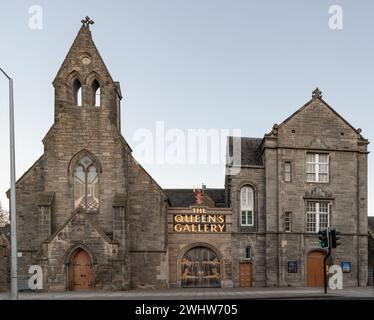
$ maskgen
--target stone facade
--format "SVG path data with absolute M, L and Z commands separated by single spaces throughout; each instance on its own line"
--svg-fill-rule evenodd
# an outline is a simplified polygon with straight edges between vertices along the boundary
M 17 195 L 18 263 L 20 276 L 27 276 L 30 265 L 42 265 L 44 289 L 52 291 L 88 289 L 121 290 L 132 288 L 162 288 L 183 286 L 182 276 L 190 276 L 188 270 L 193 269 L 200 282 L 193 283 L 202 286 L 213 283 L 222 287 L 255 286 L 309 286 L 308 274 L 310 253 L 325 251 L 319 247 L 317 230 L 323 227 L 324 212 L 311 215 L 309 207 L 326 209 L 330 226 L 341 232 L 341 245 L 333 251 L 332 263 L 351 262 L 352 271 L 344 274 L 344 285 L 366 285 L 368 269 L 367 168 L 367 140 L 324 101 L 318 89 L 313 94 L 312 99 L 287 119 L 262 138 L 228 138 L 228 156 L 224 189 L 204 189 L 204 200 L 201 204 L 190 189 L 162 189 L 133 157 L 131 149 L 121 134 L 120 112 L 122 95 L 119 83 L 112 79 L 92 39 L 89 24 L 85 22 L 79 32 L 53 82 L 55 93 L 55 114 L 54 123 L 43 140 L 44 153 L 17 182 Z M 191 229 L 175 230 L 175 215 L 190 215 L 195 209 L 205 211 L 198 219 L 224 219 L 225 230 L 209 225 L 202 232 Z M 5 238 L 0 238 L 0 250 L 5 249 L 0 265 L 0 290 L 6 286 L 5 272 L 9 265 L 7 253 L 9 245 Z M 327 180 L 308 182 L 311 164 L 308 157 L 328 159 L 327 166 L 322 160 L 311 165 Z M 189 260 L 193 255 L 197 260 L 198 268 Z M 200 281 L 209 266 L 210 270 L 204 281 Z M 182 271 L 182 264 L 189 267 Z M 316 229 L 310 230 L 312 224 Z
M 119 83 L 113 81 L 92 39 L 88 24 L 83 24 L 53 83 L 55 90 L 55 121 L 43 140 L 44 146 L 44 153 L 30 169 L 17 182 L 17 223 L 18 233 L 19 269 L 20 275 L 27 275 L 29 266 L 35 264 L 43 266 L 44 286 L 45 290 L 70 290 L 73 286 L 73 279 L 70 275 L 73 264 L 72 260 L 76 250 L 85 250 L 91 259 L 93 274 L 93 282 L 89 287 L 98 289 L 119 290 L 140 286 L 165 287 L 167 283 L 164 270 L 166 255 L 166 198 L 161 188 L 132 157 L 130 148 L 120 133 L 120 107 L 121 93 Z M 80 208 L 75 205 L 75 174 L 77 166 L 85 157 L 89 158 L 98 174 L 98 208 L 89 212 L 89 207 Z M 100 86 L 100 99 L 99 106 L 94 105 L 95 91 L 94 84 Z M 82 99 L 79 103 L 75 86 L 78 82 L 82 93 Z M 138 267 L 146 264 L 147 272 Z
M 220 287 L 232 287 L 232 249 L 231 237 L 232 231 L 232 212 L 230 208 L 218 208 L 203 206 L 193 206 L 186 208 L 170 207 L 168 211 L 168 242 L 169 264 L 169 287 L 182 287 L 181 279 L 182 275 L 181 264 L 184 257 L 188 251 L 197 247 L 203 247 L 213 251 L 219 260 L 220 266 Z M 193 207 L 205 211 L 200 215 L 196 215 L 199 217 L 205 216 L 224 217 L 225 223 L 225 228 L 222 232 L 214 223 L 214 230 L 204 231 L 204 229 L 197 231 L 187 231 L 182 227 L 187 225 L 187 228 L 193 226 L 197 228 L 198 224 L 187 221 L 192 217 L 196 217 L 193 213 Z M 187 223 L 183 224 L 175 223 L 176 218 L 178 222 L 178 218 L 186 217 Z M 204 227 L 204 224 L 199 225 Z
M 307 202 L 327 203 L 330 209 L 329 220 L 330 226 L 341 232 L 341 245 L 333 250 L 333 263 L 339 265 L 344 261 L 351 261 L 352 271 L 344 274 L 344 285 L 365 285 L 367 281 L 368 252 L 367 207 L 367 147 L 368 141 L 361 136 L 360 129 L 356 130 L 331 108 L 322 98 L 318 90 L 310 101 L 280 125 L 274 125 L 273 130 L 263 138 L 257 149 L 251 149 L 250 152 L 258 152 L 262 159 L 248 163 L 241 161 L 239 174 L 230 175 L 230 171 L 235 169 L 235 165 L 228 164 L 228 175 L 226 179 L 227 201 L 233 209 L 233 221 L 238 221 L 237 217 L 240 213 L 239 190 L 245 185 L 251 186 L 255 192 L 255 224 L 252 230 L 242 232 L 239 221 L 237 227 L 233 226 L 237 233 L 233 235 L 233 239 L 238 239 L 237 249 L 243 241 L 253 243 L 254 248 L 261 248 L 259 255 L 253 255 L 253 264 L 260 267 L 260 273 L 254 272 L 254 283 L 269 286 L 307 286 L 307 257 L 310 252 L 320 250 L 318 238 L 315 233 L 307 231 Z M 307 153 L 322 153 L 328 155 L 328 178 L 326 182 L 307 182 Z M 287 273 L 288 261 L 297 261 L 298 269 L 297 273 Z M 292 216 L 292 228 L 289 233 L 285 229 L 285 213 Z M 286 161 L 290 166 L 290 181 L 285 181 L 285 167 Z
M 9 290 L 10 278 L 10 242 L 9 238 L 10 234 L 10 225 L 7 225 L 3 227 L 0 227 L 0 292 L 7 291 Z
M 372 216 L 368 218 L 368 225 L 369 243 L 369 248 L 368 255 L 369 265 L 373 267 L 374 267 L 374 217 Z

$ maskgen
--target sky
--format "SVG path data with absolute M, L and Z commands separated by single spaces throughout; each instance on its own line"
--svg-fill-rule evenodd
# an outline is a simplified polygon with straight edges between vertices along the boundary
M 183 0 L 91 1 L 55 0 L 2 1 L 0 13 L 0 66 L 14 78 L 15 93 L 16 157 L 16 174 L 18 179 L 43 153 L 42 140 L 53 122 L 54 100 L 53 80 L 81 25 L 80 20 L 88 15 L 96 22 L 91 28 L 94 40 L 113 78 L 122 84 L 122 133 L 134 150 L 138 144 L 139 133 L 145 130 L 154 133 L 161 120 L 166 131 L 172 134 L 172 129 L 178 129 L 185 133 L 190 129 L 211 129 L 232 134 L 240 129 L 242 136 L 261 137 L 272 129 L 273 123 L 280 123 L 311 98 L 311 93 L 317 86 L 322 90 L 324 99 L 356 128 L 361 128 L 364 137 L 374 142 L 372 94 L 374 82 L 374 45 L 372 38 L 374 27 L 374 2 L 370 0 L 353 1 L 305 0 L 260 1 L 240 0 Z M 185 163 L 148 163 L 144 160 L 143 166 L 163 188 L 190 188 L 204 183 L 211 188 L 224 186 L 224 163 L 192 165 Z M 7 207 L 5 192 L 9 186 L 9 160 L 8 91 L 6 78 L 0 78 L 0 201 Z M 374 215 L 374 159 L 369 155 L 369 215 Z M 335 14 L 328 11 L 336 4 L 342 11 L 342 24 L 337 29 L 331 28 L 331 17 Z M 35 14 L 42 12 L 36 24 Z

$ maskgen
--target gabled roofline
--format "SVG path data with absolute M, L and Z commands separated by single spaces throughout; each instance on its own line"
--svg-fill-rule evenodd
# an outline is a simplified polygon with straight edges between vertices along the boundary
M 117 243 L 117 242 L 110 239 L 97 225 L 86 213 L 78 209 L 76 209 L 73 213 L 70 218 L 66 220 L 64 224 L 58 229 L 47 239 L 42 242 L 45 243 L 50 243 L 73 219 L 77 214 L 82 214 L 84 217 L 91 225 L 103 238 L 106 242 L 111 243 L 109 244 Z
M 308 101 L 301 107 L 288 117 L 280 124 L 278 125 L 278 129 L 279 128 L 285 124 L 300 112 L 303 110 L 313 102 L 316 100 L 319 100 L 331 111 L 347 125 L 357 134 L 359 135 L 360 139 L 365 140 L 367 140 L 360 133 L 359 129 L 354 128 L 349 122 L 332 107 L 322 98 L 320 97 L 315 97 L 313 98 L 312 98 Z
M 167 196 L 164 191 L 164 190 L 158 183 L 148 172 L 135 158 L 132 154 L 132 153 L 128 152 L 129 155 L 135 163 L 135 164 L 139 166 L 141 170 L 145 171 L 144 172 L 151 180 L 160 190 L 164 196 L 164 200 L 168 199 L 167 198 Z
M 40 156 L 32 165 L 27 171 L 23 173 L 21 177 L 16 180 L 16 187 L 20 181 L 21 182 L 22 179 L 36 166 L 39 162 L 40 161 L 41 161 L 44 156 L 44 154 Z M 6 192 L 6 193 L 8 200 L 10 195 L 9 192 L 10 194 L 10 190 L 9 188 Z
M 96 45 L 92 37 L 92 35 L 90 29 L 84 25 L 82 25 L 77 34 L 65 57 L 62 63 L 61 64 L 59 69 L 52 83 L 54 85 L 61 72 L 62 68 L 76 43 L 78 39 L 81 32 L 88 32 L 89 35 L 92 42 L 92 44 L 97 53 L 99 58 L 103 65 L 113 84 L 115 83 L 103 59 L 102 58 L 100 53 L 96 46 Z

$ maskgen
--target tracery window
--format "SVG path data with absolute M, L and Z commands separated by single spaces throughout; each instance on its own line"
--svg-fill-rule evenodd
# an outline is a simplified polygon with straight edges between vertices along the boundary
M 98 179 L 98 174 L 97 169 L 89 156 L 84 156 L 79 162 L 75 168 L 74 175 L 74 207 L 83 209 L 89 211 L 96 211 L 99 209 L 99 205 L 98 186 L 99 188 Z

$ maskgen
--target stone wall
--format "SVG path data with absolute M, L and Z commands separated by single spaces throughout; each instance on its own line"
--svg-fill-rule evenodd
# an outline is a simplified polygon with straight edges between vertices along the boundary
M 192 208 L 180 208 L 168 207 L 168 239 L 169 283 L 170 287 L 181 288 L 181 261 L 184 255 L 187 251 L 196 247 L 205 247 L 212 250 L 216 254 L 220 260 L 221 283 L 221 287 L 233 287 L 232 279 L 233 275 L 232 268 L 232 261 L 233 251 L 231 238 L 232 230 L 232 211 L 228 208 L 210 208 L 204 207 L 206 211 L 206 215 L 225 215 L 225 232 L 176 232 L 174 229 L 174 215 L 192 215 Z
M 10 288 L 10 246 L 9 235 L 10 225 L 8 225 L 4 227 L 0 227 L 0 292 L 8 291 Z
M 136 160 L 130 157 L 128 163 L 128 181 L 129 185 L 128 200 L 129 216 L 128 214 L 129 234 L 129 247 L 131 266 L 131 282 L 133 287 L 142 287 L 146 286 L 159 287 L 166 287 L 168 282 L 165 272 L 167 255 L 166 203 L 166 197 L 160 186 L 149 175 L 140 165 Z
M 252 287 L 266 287 L 266 263 L 265 265 L 266 257 L 265 258 L 266 250 L 266 238 L 264 233 L 252 233 L 248 234 L 244 233 L 234 233 L 232 236 L 231 246 L 232 254 L 232 279 L 234 287 L 239 287 L 240 283 L 239 280 L 239 267 L 240 263 L 245 262 L 252 262 Z M 252 253 L 251 259 L 245 259 L 245 250 L 248 245 L 251 249 Z
M 55 121 L 43 140 L 44 146 L 44 154 L 36 163 L 17 183 L 17 218 L 19 246 L 22 255 L 19 259 L 19 273 L 27 275 L 28 267 L 32 264 L 39 264 L 43 266 L 46 290 L 65 290 L 70 288 L 68 252 L 78 245 L 84 246 L 94 262 L 95 288 L 102 289 L 122 289 L 130 287 L 130 273 L 134 275 L 133 286 L 145 282 L 157 286 L 167 286 L 167 279 L 163 267 L 167 258 L 166 209 L 165 197 L 162 190 L 131 156 L 131 150 L 120 131 L 120 105 L 121 95 L 119 83 L 113 81 L 92 39 L 88 28 L 83 26 L 77 36 L 53 82 L 55 90 Z M 79 160 L 85 156 L 89 156 L 98 171 L 99 184 L 99 211 L 77 212 L 74 203 L 74 171 Z M 101 91 L 100 106 L 93 105 L 94 91 L 92 85 L 95 80 L 99 83 Z M 80 82 L 82 93 L 82 104 L 78 105 L 74 90 L 76 80 Z M 138 264 L 141 259 L 148 261 L 147 270 L 139 270 Z M 73 223 L 78 223 L 80 227 L 75 227 Z M 135 254 L 132 258 L 130 251 Z
M 39 262 L 43 267 L 44 282 L 46 286 L 45 290 L 56 291 L 70 290 L 72 278 L 69 278 L 69 271 L 68 269 L 71 265 L 71 257 L 76 250 L 81 248 L 88 252 L 91 258 L 93 264 L 94 284 L 94 289 L 115 290 L 119 290 L 124 289 L 125 277 L 123 273 L 123 257 L 121 257 L 118 243 L 112 241 L 104 234 L 102 234 L 93 221 L 91 221 L 89 215 L 77 212 L 68 221 L 64 227 L 43 244 L 43 252 Z M 119 266 L 117 261 L 122 261 Z
M 292 276 L 286 274 L 286 263 L 288 259 L 294 259 L 301 262 L 301 277 L 295 275 L 292 283 L 299 285 L 306 285 L 306 257 L 309 251 L 319 249 L 318 237 L 307 233 L 306 226 L 306 201 L 327 201 L 331 204 L 330 225 L 341 232 L 341 245 L 333 251 L 334 263 L 339 264 L 343 261 L 350 261 L 352 265 L 352 272 L 344 275 L 344 285 L 364 285 L 367 279 L 367 164 L 366 143 L 359 133 L 354 129 L 320 99 L 313 99 L 301 110 L 277 128 L 274 136 L 277 140 L 276 158 L 278 170 L 277 175 L 278 221 L 278 231 L 287 244 L 282 246 L 282 241 L 279 241 L 280 261 L 280 285 L 285 285 L 290 282 L 286 278 Z M 311 183 L 306 181 L 306 155 L 308 151 L 319 152 L 327 152 L 329 156 L 329 181 L 325 183 Z M 284 234 L 284 212 L 292 212 L 292 234 Z M 291 182 L 284 182 L 284 161 L 291 161 Z M 292 252 L 299 252 L 298 257 L 292 257 Z M 302 248 L 298 247 L 300 243 L 304 244 Z M 269 163 L 266 158 L 267 163 L 266 171 Z
M 306 231 L 306 201 L 327 201 L 331 203 L 330 223 L 341 233 L 341 245 L 333 251 L 334 264 L 339 264 L 343 261 L 351 261 L 353 272 L 344 274 L 344 285 L 365 285 L 367 277 L 367 141 L 321 99 L 315 98 L 280 125 L 274 125 L 273 130 L 265 135 L 260 151 L 264 165 L 263 169 L 253 166 L 243 166 L 238 175 L 229 175 L 226 180 L 227 199 L 233 210 L 233 274 L 234 286 L 238 285 L 238 263 L 243 255 L 243 251 L 248 244 L 253 248 L 252 260 L 254 285 L 259 284 L 270 286 L 305 286 L 307 282 L 306 265 L 309 252 L 319 250 L 318 235 Z M 308 151 L 327 152 L 330 158 L 329 183 L 306 183 L 306 155 Z M 255 196 L 255 227 L 245 230 L 239 226 L 240 204 L 239 190 L 245 184 L 252 185 L 256 191 Z M 284 216 L 286 212 L 292 212 L 292 232 L 284 232 Z M 284 182 L 284 165 L 286 161 L 291 161 L 291 182 Z M 287 266 L 288 261 L 297 261 L 298 273 L 288 273 Z

